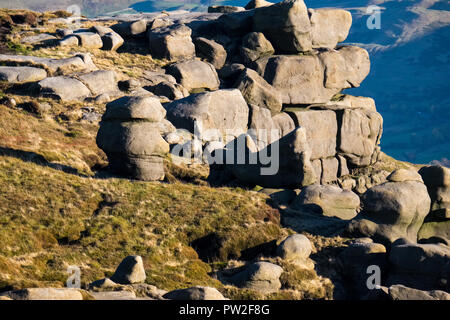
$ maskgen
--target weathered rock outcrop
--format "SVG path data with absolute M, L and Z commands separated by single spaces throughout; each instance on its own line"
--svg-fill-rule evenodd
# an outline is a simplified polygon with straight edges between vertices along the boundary
M 245 64 L 250 64 L 259 59 L 264 57 L 274 55 L 275 51 L 272 45 L 265 37 L 263 33 L 259 32 L 253 32 L 246 35 L 242 40 L 241 55 L 244 60 Z
M 187 61 L 181 62 L 171 65 L 166 72 L 176 78 L 177 82 L 189 91 L 198 90 L 215 90 L 219 89 L 220 83 L 217 73 L 213 65 L 208 63 L 197 60 L 191 60 Z
M 240 91 L 236 89 L 233 90 L 220 90 L 212 92 L 207 92 L 198 94 L 194 94 L 186 98 L 175 101 L 165 106 L 167 113 L 167 118 L 178 128 L 182 128 L 194 133 L 194 127 L 196 124 L 200 134 L 208 130 L 218 130 L 224 136 L 227 134 L 237 136 L 247 131 L 249 109 Z
M 163 180 L 165 175 L 163 161 L 164 157 L 169 151 L 169 146 L 161 136 L 161 129 L 160 122 L 164 119 L 166 112 L 157 98 L 141 96 L 135 97 L 123 97 L 108 104 L 107 109 L 102 119 L 97 137 L 97 145 L 107 154 L 109 162 L 110 169 L 115 172 L 140 180 Z
M 296 234 L 290 236 L 283 240 L 277 248 L 277 255 L 283 259 L 289 261 L 298 265 L 302 267 L 311 268 L 315 265 L 308 259 L 312 252 L 312 246 L 310 240 L 305 236 L 301 234 Z
M 349 231 L 352 233 L 370 237 L 384 244 L 389 245 L 398 239 L 405 238 L 412 242 L 417 242 L 418 232 L 430 210 L 431 201 L 426 188 L 422 182 L 417 181 L 417 175 L 415 179 L 411 181 L 411 174 L 399 180 L 400 175 L 394 174 L 388 177 L 388 182 L 374 187 L 370 189 L 362 196 L 363 210 L 360 215 L 349 226 Z
M 273 115 L 275 115 L 281 111 L 282 109 L 281 95 L 276 90 L 254 71 L 250 69 L 247 69 L 243 72 L 242 72 L 240 77 L 237 81 L 236 86 L 241 92 L 248 104 L 253 104 L 257 106 L 266 108 L 270 110 Z
M 312 48 L 335 48 L 338 43 L 343 41 L 347 38 L 352 22 L 352 18 L 351 13 L 345 10 L 333 9 L 308 9 L 311 25 L 311 30 Z
M 253 185 L 259 185 L 264 187 L 279 188 L 283 187 L 288 188 L 296 188 L 311 185 L 318 180 L 311 162 L 311 150 L 307 140 L 306 129 L 299 127 L 279 140 L 273 143 L 260 151 L 248 149 L 250 153 L 250 157 L 255 159 L 255 164 L 236 164 L 232 165 L 232 170 L 235 177 L 241 181 Z
M 223 46 L 216 42 L 215 41 L 200 37 L 200 38 L 195 39 L 194 43 L 195 45 L 197 55 L 214 66 L 217 69 L 221 69 L 225 64 L 227 57 L 227 53 Z
M 338 93 L 343 89 L 354 87 L 358 87 L 362 81 L 366 78 L 370 70 L 370 63 L 369 56 L 366 50 L 352 46 L 345 46 L 335 50 L 333 49 L 318 54 L 296 55 L 279 55 L 262 58 L 255 62 L 256 70 L 273 86 L 281 93 L 284 104 L 300 105 L 329 102 L 334 95 Z
M 32 67 L 14 67 L 2 66 L 0 69 L 0 81 L 5 81 L 11 83 L 17 83 L 32 82 L 41 80 L 47 77 L 47 73 L 44 69 Z
M 195 57 L 195 46 L 191 39 L 192 31 L 189 27 L 183 25 L 175 26 L 161 28 L 149 31 L 150 52 L 154 57 L 171 61 L 176 61 Z
M 281 287 L 281 283 L 279 279 L 283 271 L 283 270 L 280 266 L 267 262 L 256 262 L 246 267 L 245 270 L 233 276 L 230 280 L 230 282 L 240 287 L 263 292 L 266 293 L 270 293 L 279 290 Z
M 103 43 L 101 38 L 99 34 L 91 32 L 78 32 L 73 34 L 73 36 L 77 37 L 79 41 L 79 45 L 85 48 L 90 49 L 99 49 L 103 47 Z
M 128 256 L 120 263 L 111 279 L 114 282 L 120 284 L 131 284 L 140 283 L 144 282 L 146 278 L 146 274 L 144 268 L 142 257 L 138 256 Z
M 392 269 L 387 280 L 388 285 L 402 284 L 412 288 L 423 290 L 430 290 L 440 288 L 444 289 L 449 280 L 448 275 L 444 272 L 447 264 L 450 260 L 450 248 L 442 244 L 420 244 L 406 243 L 393 246 L 389 255 L 389 260 L 392 265 Z
M 271 41 L 278 53 L 295 53 L 312 50 L 311 27 L 311 23 L 309 19 L 307 7 L 302 0 L 286 0 L 271 6 L 261 7 L 255 10 L 253 21 L 253 27 L 254 31 L 261 32 Z

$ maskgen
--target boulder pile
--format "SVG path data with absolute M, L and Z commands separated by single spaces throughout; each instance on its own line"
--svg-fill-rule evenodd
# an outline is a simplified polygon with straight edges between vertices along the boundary
M 266 187 L 302 187 L 316 183 L 331 183 L 349 174 L 352 169 L 373 165 L 379 159 L 383 119 L 376 109 L 373 99 L 340 94 L 343 89 L 358 87 L 371 70 L 368 52 L 362 48 L 338 44 L 346 39 L 352 23 L 351 14 L 345 10 L 323 9 L 308 10 L 302 0 L 287 0 L 276 4 L 254 1 L 244 8 L 212 7 L 208 13 L 176 13 L 145 20 L 120 22 L 111 28 L 130 42 L 147 37 L 151 56 L 173 62 L 161 74 L 175 79 L 175 83 L 164 80 L 152 85 L 151 91 L 158 96 L 167 97 L 167 118 L 179 129 L 185 129 L 196 135 L 204 149 L 213 142 L 217 145 L 222 144 L 228 152 L 235 151 L 229 142 L 246 133 L 248 143 L 257 145 L 251 153 L 259 161 L 255 164 L 217 166 L 212 170 L 226 171 L 226 175 L 213 172 L 211 177 L 220 176 L 222 181 L 236 179 L 246 184 L 256 184 Z M 280 144 L 279 172 L 269 179 L 260 173 L 262 154 L 276 148 L 273 143 Z M 204 131 L 215 129 L 222 133 L 212 141 L 194 130 L 195 124 Z
M 154 17 L 144 23 L 136 21 L 121 22 L 112 28 L 128 41 L 148 41 L 149 53 L 155 58 L 162 59 L 167 65 L 157 72 L 146 72 L 138 83 L 126 82 L 127 88 L 134 94 L 109 103 L 96 142 L 107 154 L 112 170 L 140 180 L 160 180 L 164 178 L 163 160 L 169 152 L 184 150 L 174 155 L 185 157 L 190 161 L 200 153 L 210 166 L 209 182 L 213 185 L 230 184 L 263 187 L 268 193 L 281 198 L 274 202 L 286 211 L 283 222 L 297 231 L 317 232 L 324 235 L 342 234 L 364 239 L 350 244 L 339 256 L 338 260 L 347 281 L 358 297 L 369 297 L 373 293 L 366 285 L 368 267 L 375 265 L 381 269 L 383 286 L 376 293 L 390 299 L 420 294 L 413 290 L 448 289 L 448 255 L 450 192 L 450 172 L 446 168 L 435 166 L 414 170 L 378 171 L 367 177 L 357 174 L 375 168 L 381 156 L 380 144 L 383 128 L 383 117 L 377 112 L 374 99 L 343 94 L 343 90 L 360 86 L 371 70 L 368 52 L 360 47 L 339 44 L 347 38 L 352 22 L 351 13 L 338 9 L 308 9 L 302 0 L 286 0 L 275 4 L 253 0 L 244 8 L 222 6 L 210 8 L 208 13 L 177 13 Z M 283 268 L 271 261 L 251 261 L 225 278 L 224 282 L 243 288 L 269 293 L 280 290 Z M 277 248 L 277 258 L 309 269 L 313 263 L 309 259 L 312 249 L 307 238 L 300 234 L 285 239 Z M 195 287 L 166 295 L 180 298 L 216 297 L 217 292 Z M 422 296 L 435 297 L 435 293 L 423 291 Z M 425 268 L 418 268 L 423 261 Z

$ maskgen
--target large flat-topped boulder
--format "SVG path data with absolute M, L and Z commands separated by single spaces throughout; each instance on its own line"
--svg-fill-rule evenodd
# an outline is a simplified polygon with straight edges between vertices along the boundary
M 12 67 L 4 66 L 0 68 L 0 81 L 5 81 L 11 83 L 19 83 L 39 81 L 47 77 L 47 73 L 44 69 L 32 67 Z
M 230 90 L 220 90 L 212 92 L 207 92 L 198 94 L 194 94 L 186 98 L 175 101 L 165 106 L 167 113 L 167 119 L 173 123 L 178 128 L 182 128 L 194 133 L 194 127 L 196 124 L 201 133 L 207 129 L 219 130 L 222 135 L 227 134 L 227 131 L 236 135 L 246 132 L 249 116 L 249 108 L 240 91 L 235 88 Z
M 176 78 L 177 82 L 189 91 L 201 89 L 216 90 L 219 88 L 220 84 L 219 78 L 215 69 L 214 66 L 206 62 L 201 61 L 197 60 L 190 60 L 174 64 L 167 69 L 167 73 L 171 75 Z
M 100 35 L 96 33 L 92 32 L 78 32 L 73 35 L 77 37 L 79 41 L 79 45 L 82 47 L 90 49 L 99 49 L 103 47 L 103 43 Z
M 282 55 L 263 58 L 257 61 L 257 70 L 266 80 L 270 84 L 281 93 L 283 104 L 301 104 L 324 103 L 330 100 L 338 91 L 324 87 L 324 69 L 318 57 L 314 55 L 299 56 L 295 55 Z
M 79 79 L 89 88 L 93 95 L 97 96 L 104 93 L 113 94 L 117 93 L 119 91 L 118 84 L 117 75 L 115 71 L 111 70 L 100 70 L 79 76 Z
M 170 61 L 176 61 L 184 59 L 190 59 L 195 57 L 195 46 L 192 41 L 191 34 L 192 36 L 192 30 L 188 27 L 184 25 L 178 25 L 169 27 L 156 29 L 149 32 L 150 51 L 153 57 L 157 58 L 166 59 Z
M 89 54 L 78 54 L 72 57 L 60 59 L 55 59 L 38 57 L 32 56 L 12 55 L 8 55 L 0 54 L 0 62 L 9 65 L 22 65 L 39 67 L 44 68 L 48 71 L 53 74 L 57 73 L 62 74 L 67 74 L 77 72 L 88 72 L 97 70 L 97 68 L 93 62 Z
M 335 186 L 314 185 L 304 188 L 291 205 L 293 209 L 301 210 L 329 217 L 334 217 L 345 220 L 352 220 L 356 215 L 360 205 L 360 199 L 356 194 L 350 191 L 345 191 Z
M 370 70 L 370 62 L 368 54 L 366 50 L 356 47 L 343 47 L 336 50 L 327 51 L 318 55 L 314 54 L 306 55 L 280 55 L 262 58 L 255 62 L 256 70 L 273 86 L 282 94 L 283 103 L 296 105 L 303 104 L 326 103 L 336 94 L 346 88 L 357 87 L 367 76 Z
M 309 19 L 307 7 L 302 0 L 286 0 L 279 3 L 265 7 L 261 7 L 255 10 L 253 21 L 253 30 L 257 32 L 262 32 L 271 42 L 278 53 L 296 53 L 304 51 L 308 51 L 312 49 L 311 32 L 311 23 Z
M 83 83 L 78 80 L 69 77 L 61 76 L 56 77 L 50 77 L 42 80 L 38 83 L 40 94 L 45 97 L 49 97 L 57 99 L 64 101 L 76 101 L 83 100 L 91 95 L 90 91 Z

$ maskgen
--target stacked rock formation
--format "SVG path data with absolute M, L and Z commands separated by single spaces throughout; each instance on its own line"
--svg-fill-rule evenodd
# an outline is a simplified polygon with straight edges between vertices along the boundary
M 261 164 L 226 166 L 226 172 L 245 183 L 256 184 L 266 187 L 303 187 L 317 182 L 324 184 L 333 182 L 350 173 L 353 168 L 369 166 L 378 160 L 383 121 L 372 99 L 339 94 L 345 89 L 359 86 L 370 71 L 369 55 L 365 50 L 354 46 L 337 46 L 347 37 L 352 21 L 351 14 L 344 10 L 321 9 L 308 10 L 302 0 L 289 0 L 274 4 L 254 0 L 244 8 L 212 8 L 209 13 L 159 16 L 148 22 L 122 22 L 112 28 L 127 39 L 141 37 L 147 32 L 151 56 L 173 62 L 166 71 L 176 82 L 159 81 L 150 91 L 159 96 L 164 95 L 171 103 L 165 106 L 168 119 L 179 129 L 185 129 L 194 134 L 195 121 L 205 130 L 216 129 L 223 134 L 216 141 L 199 137 L 204 147 L 213 144 L 217 147 L 223 145 L 230 151 L 229 138 L 225 137 L 225 130 L 235 130 L 234 138 L 246 133 L 249 137 L 247 153 L 253 153 L 258 160 L 261 153 L 272 149 L 271 143 L 280 143 L 280 170 L 272 178 L 260 175 Z M 267 134 L 258 134 L 263 129 Z
M 109 162 L 109 166 L 112 171 L 140 180 L 160 180 L 164 179 L 164 157 L 169 151 L 169 146 L 161 135 L 164 126 L 163 122 L 166 112 L 157 98 L 145 96 L 138 96 L 136 97 L 123 97 L 108 104 L 106 111 L 103 117 L 97 137 L 97 144 L 107 155 Z
M 205 151 L 235 152 L 233 140 L 245 134 L 246 155 L 258 159 L 256 164 L 231 164 L 212 168 L 211 180 L 229 181 L 237 178 L 243 183 L 275 188 L 283 187 L 296 188 L 318 183 L 325 184 L 334 182 L 350 173 L 352 169 L 373 165 L 379 159 L 383 119 L 377 111 L 373 99 L 340 94 L 342 90 L 359 86 L 371 70 L 367 50 L 353 46 L 337 45 L 346 39 L 352 23 L 351 14 L 345 10 L 323 9 L 308 10 L 302 0 L 287 0 L 276 4 L 254 0 L 244 8 L 212 8 L 209 13 L 190 13 L 156 16 L 151 20 L 121 22 L 111 28 L 129 41 L 143 40 L 147 34 L 151 56 L 173 63 L 158 75 L 159 80 L 144 88 L 159 96 L 165 96 L 167 118 L 179 129 L 184 129 L 196 135 Z M 279 170 L 269 176 L 261 174 L 264 154 L 280 149 Z M 211 128 L 221 133 L 212 138 L 201 135 Z

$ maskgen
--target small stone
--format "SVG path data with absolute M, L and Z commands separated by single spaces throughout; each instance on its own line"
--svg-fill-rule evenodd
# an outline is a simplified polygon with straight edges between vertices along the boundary
M 198 286 L 185 289 L 181 289 L 172 291 L 165 294 L 163 298 L 167 299 L 176 300 L 226 300 L 224 297 L 217 289 L 209 287 L 203 287 Z
M 146 275 L 143 264 L 142 257 L 138 256 L 128 256 L 122 261 L 111 278 L 113 282 L 121 284 L 128 284 L 141 283 L 145 281 Z
M 103 279 L 97 280 L 89 284 L 89 289 L 91 290 L 95 288 L 100 289 L 104 289 L 113 288 L 119 286 L 121 286 L 110 279 L 109 278 L 105 278 Z
M 59 46 L 65 47 L 66 46 L 70 47 L 74 46 L 78 46 L 79 44 L 79 38 L 74 35 L 69 35 L 59 41 Z
M 79 41 L 79 45 L 84 48 L 95 49 L 99 49 L 103 47 L 103 43 L 101 37 L 97 33 L 89 32 L 81 32 L 79 33 L 74 33 L 74 37 L 75 35 L 77 37 Z
M 358 196 L 351 191 L 345 191 L 335 186 L 327 185 L 314 185 L 304 188 L 292 205 L 293 209 L 303 210 L 329 217 L 334 217 L 346 220 L 350 220 L 357 216 L 360 204 L 360 200 Z
M 288 237 L 278 246 L 277 250 L 277 254 L 283 259 L 293 261 L 298 261 L 302 262 L 309 258 L 312 251 L 311 241 L 305 236 L 301 234 L 296 234 Z
M 264 293 L 269 293 L 277 291 L 281 288 L 281 283 L 279 279 L 283 271 L 283 270 L 280 266 L 267 262 L 258 262 L 248 265 L 245 270 L 233 276 L 230 281 L 240 287 L 263 292 Z

